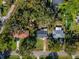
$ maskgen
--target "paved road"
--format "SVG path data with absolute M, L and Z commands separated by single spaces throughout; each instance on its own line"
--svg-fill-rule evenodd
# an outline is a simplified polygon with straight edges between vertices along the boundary
M 35 57 L 40 56 L 47 56 L 51 53 L 50 52 L 38 51 L 34 51 L 32 52 Z

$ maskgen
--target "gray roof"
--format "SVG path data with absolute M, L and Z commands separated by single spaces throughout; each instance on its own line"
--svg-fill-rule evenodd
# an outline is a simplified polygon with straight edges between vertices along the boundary
M 37 33 L 37 37 L 41 38 L 46 37 L 47 37 L 47 31 L 42 30 L 38 30 Z
M 53 0 L 53 4 L 55 5 L 56 4 L 57 5 L 64 2 L 64 0 Z
M 77 16 L 76 23 L 79 23 L 79 16 Z
M 63 30 L 54 30 L 52 34 L 53 38 L 57 39 L 60 38 L 64 38 L 65 36 L 65 34 Z

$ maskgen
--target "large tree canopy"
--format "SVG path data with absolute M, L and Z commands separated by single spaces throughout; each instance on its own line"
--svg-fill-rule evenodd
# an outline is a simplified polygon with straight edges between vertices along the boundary
M 69 0 L 69 1 L 62 4 L 60 4 L 58 8 L 60 9 L 60 14 L 58 14 L 62 16 L 60 16 L 65 22 L 66 28 L 69 28 L 70 27 L 73 20 L 75 20 L 77 13 L 78 15 L 79 9 L 79 0 Z
M 12 17 L 11 18 L 11 22 L 9 23 L 13 23 L 11 25 L 11 27 L 17 26 L 15 27 L 18 28 L 16 27 L 26 29 L 29 25 L 30 27 L 30 23 L 31 25 L 36 24 L 31 22 L 34 21 L 38 23 L 37 25 L 40 26 L 38 25 L 42 26 L 46 26 L 52 21 L 53 17 L 52 18 L 53 13 L 52 15 L 52 10 L 51 9 L 46 7 L 46 4 L 44 0 L 28 0 L 26 1 L 19 1 L 20 4 L 19 7 L 18 7 L 16 12 L 14 16 Z

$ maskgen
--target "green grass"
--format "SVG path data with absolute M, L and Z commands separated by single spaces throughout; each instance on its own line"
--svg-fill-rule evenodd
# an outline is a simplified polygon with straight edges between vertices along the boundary
M 2 4 L 2 0 L 0 0 L 0 4 Z
M 4 8 L 3 11 L 2 16 L 5 16 L 6 15 L 8 11 L 8 7 L 2 7 Z
M 72 59 L 71 56 L 59 56 L 59 58 L 57 59 Z
M 51 47 L 49 51 L 56 52 L 63 50 L 62 49 L 62 45 L 61 47 L 59 43 L 57 43 L 55 44 Z
M 41 39 L 37 39 L 36 48 L 36 49 L 41 50 L 43 50 L 43 40 Z
M 19 56 L 11 56 L 7 59 L 19 59 Z
M 79 34 L 79 24 L 76 24 L 75 20 L 72 24 L 71 29 L 74 30 L 76 30 Z
M 12 44 L 11 48 L 12 46 L 12 50 L 15 50 L 16 48 L 16 43 L 13 39 Z

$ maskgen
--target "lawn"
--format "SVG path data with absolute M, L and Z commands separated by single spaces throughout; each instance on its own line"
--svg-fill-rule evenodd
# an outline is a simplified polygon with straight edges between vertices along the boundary
M 75 20 L 72 24 L 71 29 L 74 30 L 76 30 L 79 34 L 79 24 L 76 24 Z
M 49 51 L 52 51 L 52 52 L 57 52 L 62 50 L 62 46 L 60 46 L 60 43 L 53 43 L 53 41 L 52 42 L 49 42 L 49 46 L 48 46 L 49 48 L 48 49 L 49 49 Z M 53 43 L 53 44 L 52 43 Z
M 71 56 L 59 56 L 58 59 L 72 59 Z
M 37 39 L 36 48 L 36 50 L 43 50 L 43 40 L 41 39 Z
M 0 0 L 0 4 L 2 4 L 2 0 Z
M 57 44 L 54 45 L 53 50 L 55 52 L 61 51 L 62 50 L 62 46 L 59 46 L 61 45 L 57 43 Z
M 19 59 L 19 57 L 17 56 L 11 56 L 7 59 Z
M 12 44 L 11 46 L 13 51 L 14 50 L 16 49 L 16 43 L 13 39 Z
M 37 59 L 33 56 L 28 56 L 30 55 L 26 56 L 23 56 L 23 59 Z

